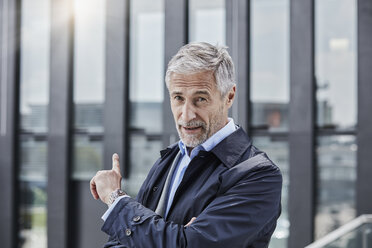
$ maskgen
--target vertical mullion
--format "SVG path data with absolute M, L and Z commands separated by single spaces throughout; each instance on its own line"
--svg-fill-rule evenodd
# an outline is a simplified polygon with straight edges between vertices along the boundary
M 232 116 L 237 124 L 241 125 L 249 133 L 249 124 L 250 103 L 249 99 L 250 65 L 250 41 L 249 43 L 250 35 L 250 1 L 244 0 L 226 0 L 226 40 L 233 60 L 235 65 L 237 90 L 236 99 L 231 111 Z
M 18 33 L 19 29 L 19 18 L 18 13 L 19 1 L 2 0 L 0 3 L 1 21 L 0 48 L 1 52 L 0 63 L 0 149 L 0 194 L 4 200 L 0 202 L 0 224 L 1 242 L 2 246 L 8 248 L 17 246 L 17 207 L 18 207 L 16 193 L 18 189 L 16 182 L 18 161 L 17 157 L 17 143 L 19 134 L 18 130 L 19 98 L 19 77 L 18 73 L 19 63 L 18 57 L 19 39 Z
M 105 169 L 111 169 L 111 158 L 113 153 L 118 153 L 122 162 L 121 165 L 125 165 L 124 172 L 124 176 L 129 176 L 129 160 L 128 156 L 129 152 L 128 140 L 129 140 L 128 134 L 129 112 L 129 79 L 128 75 L 129 45 L 129 0 L 114 0 L 106 2 L 107 6 L 106 17 L 106 73 L 104 113 L 104 165 Z
M 291 0 L 290 5 L 290 107 L 289 112 L 290 128 L 289 132 L 290 162 L 290 179 L 291 185 L 289 189 L 289 209 L 290 229 L 289 248 L 303 247 L 312 242 L 313 238 L 315 196 L 314 189 L 315 168 L 314 161 L 314 113 L 315 103 L 314 92 L 315 88 L 314 77 L 314 0 Z
M 52 16 L 51 23 L 51 41 L 50 74 L 49 116 L 48 151 L 48 218 L 47 222 L 48 230 L 48 247 L 58 247 L 62 248 L 69 247 L 68 240 L 68 205 L 69 165 L 71 160 L 70 151 L 71 139 L 72 97 L 72 31 L 72 22 L 73 0 L 52 0 L 51 5 Z
M 357 136 L 357 144 L 358 148 L 357 155 L 357 197 L 356 201 L 357 213 L 358 215 L 363 214 L 372 213 L 372 201 L 369 199 L 372 194 L 372 188 L 370 184 L 370 181 L 372 177 L 372 165 L 371 167 L 372 155 L 371 151 L 372 143 L 372 117 L 371 113 L 372 99 L 372 85 L 371 81 L 372 77 L 372 34 L 371 30 L 372 22 L 372 2 L 369 0 L 358 0 L 357 3 L 358 46 L 357 50 L 358 72 L 358 113 Z
M 164 4 L 165 8 L 165 38 L 164 40 L 165 44 L 164 55 L 165 71 L 169 61 L 177 52 L 183 45 L 187 43 L 188 39 L 188 0 L 165 0 Z M 177 132 L 174 123 L 173 117 L 171 111 L 168 90 L 164 90 L 163 115 L 163 146 L 168 146 L 170 142 L 175 142 L 177 136 Z

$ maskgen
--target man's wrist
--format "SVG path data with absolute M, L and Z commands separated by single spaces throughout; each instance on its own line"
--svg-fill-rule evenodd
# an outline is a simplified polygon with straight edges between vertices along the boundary
M 125 192 L 119 188 L 117 189 L 110 193 L 108 200 L 106 204 L 107 204 L 109 208 L 110 207 L 118 197 L 126 195 L 126 192 Z

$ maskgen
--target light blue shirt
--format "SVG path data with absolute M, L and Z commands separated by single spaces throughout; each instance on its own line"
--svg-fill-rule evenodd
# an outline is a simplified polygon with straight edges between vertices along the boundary
M 181 140 L 180 140 L 178 144 L 180 149 L 181 155 L 179 159 L 178 164 L 174 172 L 171 183 L 170 189 L 168 195 L 168 200 L 165 215 L 166 217 L 168 213 L 173 201 L 175 193 L 183 178 L 185 172 L 190 162 L 201 150 L 208 151 L 212 150 L 215 146 L 232 133 L 237 129 L 233 120 L 234 119 L 228 118 L 229 122 L 221 129 L 213 135 L 203 143 L 199 145 L 192 149 L 191 154 L 189 154 L 187 148 Z

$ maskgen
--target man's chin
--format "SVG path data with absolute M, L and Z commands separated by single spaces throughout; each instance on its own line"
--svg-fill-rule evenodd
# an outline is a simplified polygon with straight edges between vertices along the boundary
M 204 140 L 199 137 L 181 137 L 181 139 L 185 146 L 188 147 L 193 148 L 203 143 L 206 140 Z

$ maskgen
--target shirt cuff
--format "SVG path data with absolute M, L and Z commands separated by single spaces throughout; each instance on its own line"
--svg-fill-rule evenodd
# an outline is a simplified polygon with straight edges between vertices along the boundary
M 122 196 L 121 196 L 116 199 L 115 200 L 105 213 L 103 215 L 101 218 L 103 221 L 107 221 L 106 220 L 114 208 L 121 199 L 125 197 L 131 197 L 128 195 L 124 195 Z

